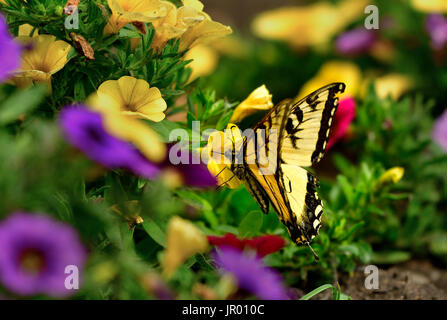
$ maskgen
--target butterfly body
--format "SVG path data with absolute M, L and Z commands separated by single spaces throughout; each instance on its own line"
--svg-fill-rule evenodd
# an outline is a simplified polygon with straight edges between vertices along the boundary
M 270 203 L 277 213 L 280 220 L 287 228 L 290 236 L 295 243 L 309 245 L 320 229 L 323 210 L 323 204 L 317 195 L 318 180 L 309 172 L 301 167 L 308 167 L 318 162 L 324 154 L 329 137 L 331 127 L 338 105 L 338 99 L 336 95 L 344 92 L 345 87 L 344 83 L 333 83 L 318 90 L 298 101 L 291 99 L 285 100 L 277 105 L 250 131 L 246 134 L 242 134 L 236 125 L 230 125 L 229 148 L 225 155 L 231 160 L 229 168 L 235 177 L 244 182 L 248 190 L 260 206 L 263 212 L 268 214 Z

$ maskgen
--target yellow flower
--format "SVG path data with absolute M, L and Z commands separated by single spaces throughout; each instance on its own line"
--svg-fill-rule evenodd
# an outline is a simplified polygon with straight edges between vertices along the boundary
M 374 81 L 374 86 L 378 97 L 384 99 L 390 96 L 394 100 L 398 99 L 400 96 L 411 88 L 413 84 L 412 80 L 409 77 L 399 74 L 392 73 L 394 74 L 388 74 L 384 76 L 376 78 Z
M 292 46 L 297 48 L 311 46 L 318 46 L 326 44 L 330 39 L 358 17 L 364 15 L 364 10 L 368 3 L 366 0 L 345 0 L 337 5 L 321 2 L 305 6 L 289 7 L 285 7 L 262 13 L 253 20 L 252 27 L 254 34 L 262 38 L 286 41 Z
M 124 114 L 120 110 L 120 106 L 114 98 L 104 94 L 92 94 L 87 100 L 87 105 L 91 107 L 94 110 L 99 112 L 103 115 L 105 123 L 105 129 L 113 135 L 131 143 L 148 159 L 154 162 L 162 162 L 166 156 L 166 147 L 157 133 L 142 121 Z
M 139 118 L 146 119 L 158 122 L 165 118 L 165 114 L 163 113 L 166 109 L 167 105 L 163 98 L 159 89 L 155 87 L 150 87 L 149 83 L 144 80 L 128 76 L 124 76 L 117 80 L 109 80 L 101 84 L 97 91 L 98 96 L 105 95 L 110 96 L 115 100 L 123 114 Z
M 197 0 L 183 0 L 183 6 L 177 9 L 172 3 L 165 1 L 163 3 L 166 9 L 167 13 L 164 18 L 154 22 L 153 25 L 156 31 L 152 46 L 157 50 L 161 49 L 170 39 L 181 38 L 179 50 L 183 51 L 200 43 L 204 43 L 208 41 L 232 33 L 231 28 L 214 21 L 203 11 L 203 4 Z
M 162 1 L 166 11 L 166 16 L 152 23 L 155 30 L 155 34 L 152 43 L 152 47 L 158 51 L 165 45 L 168 40 L 179 37 L 186 31 L 186 27 L 182 26 L 178 24 L 178 16 L 177 7 L 173 3 L 166 1 Z
M 163 273 L 168 277 L 172 275 L 174 271 L 190 257 L 198 253 L 205 252 L 208 248 L 208 242 L 206 236 L 192 223 L 177 216 L 174 216 L 169 222 L 167 230 L 167 245 L 164 256 L 163 265 Z
M 32 84 L 33 82 L 40 82 L 47 83 L 51 89 L 51 76 L 63 68 L 68 61 L 67 56 L 72 47 L 67 43 L 62 41 L 51 35 L 39 35 L 35 37 L 20 36 L 17 39 L 25 44 L 30 45 L 31 49 L 23 51 L 22 66 L 20 70 L 16 72 L 13 82 L 19 86 L 26 86 Z
M 190 82 L 200 77 L 208 75 L 212 73 L 215 69 L 217 67 L 219 58 L 217 52 L 212 48 L 208 46 L 203 45 L 199 45 L 194 47 L 187 51 L 186 55 L 184 56 L 184 60 L 194 60 L 187 66 L 193 69 L 190 78 Z
M 232 33 L 231 27 L 223 25 L 223 24 L 213 21 L 207 14 L 203 13 L 205 19 L 196 24 L 189 28 L 187 30 L 182 36 L 180 41 L 179 50 L 180 51 L 186 50 L 194 46 L 199 44 L 208 43 L 218 38 L 228 35 Z
M 411 0 L 411 3 L 413 7 L 417 10 L 428 13 L 438 12 L 439 13 L 443 13 L 447 12 L 447 2 L 444 0 Z
M 109 6 L 112 12 L 112 14 L 104 30 L 104 34 L 117 34 L 121 28 L 130 23 L 135 22 L 153 22 L 167 14 L 165 7 L 160 0 L 107 0 Z
M 32 36 L 35 37 L 38 35 L 38 30 L 36 29 L 32 26 L 28 24 L 23 24 L 19 26 L 18 35 L 21 36 L 31 36 L 31 33 L 32 31 L 33 33 L 33 35 Z M 34 32 L 33 31 L 34 29 Z
M 394 167 L 384 172 L 386 173 L 382 174 L 375 184 L 375 190 L 378 190 L 379 188 L 398 183 L 402 178 L 404 175 L 405 170 L 401 167 Z
M 271 109 L 273 107 L 272 96 L 269 91 L 264 84 L 256 89 L 241 103 L 236 107 L 234 112 L 229 122 L 239 122 L 246 117 L 259 111 Z
M 361 71 L 355 64 L 348 62 L 332 61 L 324 64 L 320 69 L 316 76 L 303 85 L 299 94 L 298 97 L 301 98 L 324 86 L 333 82 L 344 82 L 346 85 L 346 90 L 344 94 L 347 96 L 355 96 L 360 87 L 361 78 L 362 76 Z
M 234 141 L 235 148 L 239 150 L 242 146 L 243 140 L 240 130 L 236 125 L 229 123 L 225 131 L 217 131 L 210 135 L 207 145 L 202 150 L 202 158 L 207 164 L 208 169 L 211 174 L 216 177 L 219 186 L 224 185 L 232 189 L 236 188 L 243 183 L 243 182 L 234 175 L 230 169 L 232 159 L 228 158 L 227 155 L 232 153 L 226 153 L 225 151 L 231 150 Z

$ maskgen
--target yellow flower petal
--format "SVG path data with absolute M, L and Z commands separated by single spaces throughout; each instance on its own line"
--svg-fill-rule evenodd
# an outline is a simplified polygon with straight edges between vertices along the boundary
M 355 96 L 359 89 L 362 76 L 361 71 L 355 64 L 347 62 L 336 61 L 332 61 L 324 64 L 319 71 L 316 76 L 303 85 L 298 96 L 300 98 L 304 97 L 309 94 L 325 85 L 335 82 L 344 82 L 346 85 L 346 90 L 344 95 L 349 96 Z
M 142 121 L 124 114 L 121 110 L 119 103 L 112 97 L 105 94 L 93 94 L 88 98 L 87 103 L 91 108 L 101 113 L 104 117 L 106 130 L 116 136 L 135 145 L 146 158 L 154 162 L 160 162 L 164 160 L 166 156 L 166 147 L 157 133 Z
M 198 45 L 188 50 L 183 60 L 193 60 L 188 66 L 192 69 L 192 73 L 190 77 L 190 82 L 200 77 L 205 76 L 210 74 L 214 71 L 217 66 L 218 62 L 218 56 L 215 50 L 208 46 L 202 45 Z
M 138 118 L 142 118 L 158 122 L 165 118 L 165 114 L 163 113 L 166 109 L 167 105 L 163 98 L 159 89 L 155 87 L 151 88 L 149 84 L 144 80 L 128 76 L 124 76 L 117 80 L 109 80 L 100 85 L 97 91 L 98 95 L 104 94 L 112 97 L 120 108 L 126 115 Z
M 390 185 L 398 183 L 402 178 L 403 177 L 405 172 L 404 168 L 400 167 L 393 167 L 385 172 L 377 181 L 374 187 L 376 191 L 380 188 Z
M 411 3 L 413 7 L 417 10 L 427 13 L 435 13 L 433 12 L 443 13 L 447 12 L 447 2 L 444 0 L 411 0 Z
M 38 35 L 38 30 L 36 29 L 32 26 L 28 24 L 23 24 L 19 26 L 18 36 L 31 36 L 31 31 L 32 33 L 34 29 L 34 31 L 33 35 L 34 37 Z
M 239 122 L 246 117 L 259 111 L 271 109 L 273 107 L 272 96 L 269 92 L 265 85 L 263 85 L 253 91 L 244 101 L 237 106 L 229 122 Z
M 167 246 L 165 252 L 163 263 L 163 273 L 168 277 L 172 275 L 174 271 L 188 259 L 195 254 L 205 252 L 208 248 L 208 242 L 206 236 L 192 223 L 177 216 L 172 218 L 169 222 L 167 230 Z
M 321 45 L 326 43 L 346 26 L 360 16 L 364 15 L 364 9 L 368 3 L 366 0 L 345 0 L 336 5 L 328 3 L 318 3 L 305 6 L 293 7 L 285 7 L 262 13 L 253 20 L 252 29 L 255 34 L 261 38 L 282 40 L 287 42 L 294 47 L 315 46 Z
M 243 182 L 234 175 L 230 168 L 233 159 L 226 157 L 232 153 L 230 152 L 225 152 L 232 149 L 234 143 L 237 149 L 242 148 L 243 140 L 240 129 L 235 124 L 229 123 L 225 131 L 217 131 L 210 135 L 207 146 L 202 149 L 202 158 L 207 164 L 208 169 L 212 175 L 216 177 L 219 185 L 224 185 L 232 189 L 236 188 L 243 183 Z
M 105 28 L 104 32 L 105 34 L 118 33 L 120 29 L 129 23 L 134 22 L 152 22 L 167 15 L 166 7 L 161 0 L 107 0 L 108 4 L 112 12 L 111 16 L 108 23 Z
M 207 43 L 218 38 L 232 33 L 231 27 L 222 24 L 211 20 L 205 20 L 190 28 L 185 32 L 181 38 L 179 49 L 181 51 L 185 50 L 199 44 L 203 43 Z
M 375 79 L 374 82 L 375 89 L 377 94 L 380 98 L 384 99 L 390 96 L 394 100 L 398 99 L 404 93 L 410 89 L 413 85 L 413 81 L 409 77 L 399 74 L 389 74 Z
M 204 7 L 203 3 L 202 3 L 198 0 L 182 0 L 183 5 L 185 6 L 192 7 L 197 10 L 200 11 L 202 11 Z

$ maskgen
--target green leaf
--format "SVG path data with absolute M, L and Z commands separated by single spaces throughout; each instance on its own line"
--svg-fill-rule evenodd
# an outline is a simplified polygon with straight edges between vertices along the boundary
M 259 232 L 262 226 L 263 220 L 263 214 L 260 210 L 256 210 L 248 213 L 243 219 L 239 225 L 239 232 L 242 237 L 244 237 L 254 235 Z
M 300 300 L 308 300 L 315 296 L 316 295 L 328 289 L 333 289 L 334 291 L 335 287 L 333 285 L 329 284 L 325 284 L 313 290 L 302 297 L 301 296 Z
M 30 88 L 25 90 L 21 90 L 16 92 L 0 105 L 0 126 L 17 120 L 19 117 L 28 113 L 40 105 L 45 96 L 47 92 L 47 88 L 44 86 L 34 86 Z
M 407 261 L 411 258 L 411 254 L 409 252 L 403 251 L 384 251 L 380 252 L 373 252 L 371 262 L 375 264 L 394 264 L 401 263 Z
M 153 220 L 146 218 L 142 225 L 144 229 L 153 240 L 163 247 L 166 247 L 166 236 L 164 232 L 161 229 Z

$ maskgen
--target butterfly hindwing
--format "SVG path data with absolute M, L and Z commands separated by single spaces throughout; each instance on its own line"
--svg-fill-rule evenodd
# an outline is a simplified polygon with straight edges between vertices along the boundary
M 320 219 L 322 214 L 323 206 L 316 192 L 316 188 L 318 184 L 317 180 L 308 172 L 304 169 L 294 165 L 286 164 L 281 164 L 277 170 L 277 174 L 273 175 L 261 175 L 256 165 L 249 165 L 248 169 L 251 175 L 256 178 L 258 184 L 262 187 L 276 211 L 282 223 L 286 226 L 293 241 L 299 244 L 304 244 L 309 242 L 316 236 L 321 225 Z M 248 185 L 253 184 L 246 179 Z

